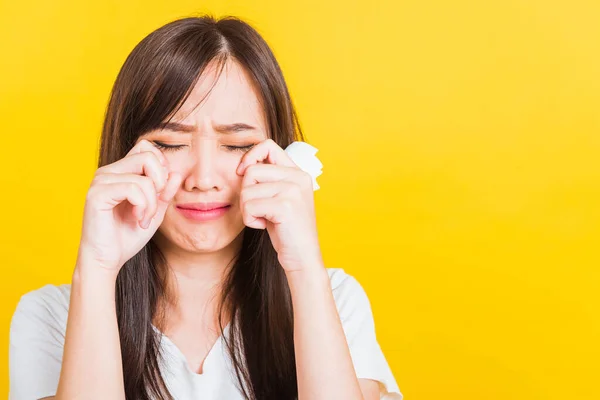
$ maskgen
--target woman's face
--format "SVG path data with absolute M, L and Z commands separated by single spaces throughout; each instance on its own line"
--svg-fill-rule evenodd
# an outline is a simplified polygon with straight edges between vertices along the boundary
M 168 125 L 144 135 L 139 140 L 146 139 L 158 146 L 168 159 L 171 171 L 177 171 L 184 179 L 166 212 L 165 217 L 156 235 L 160 243 L 169 247 L 174 246 L 181 250 L 192 252 L 212 252 L 225 248 L 237 238 L 244 228 L 239 202 L 242 178 L 235 172 L 243 155 L 253 145 L 267 139 L 265 116 L 257 95 L 247 74 L 238 63 L 228 60 L 222 73 L 217 77 L 217 66 L 213 63 L 206 69 L 186 101 Z M 194 207 L 209 209 L 215 206 L 207 203 L 217 203 L 228 206 L 223 210 L 209 211 L 183 211 L 181 207 L 191 203 L 198 203 Z M 161 144 L 178 147 L 170 148 L 160 148 Z M 201 101 L 210 90 L 208 97 Z

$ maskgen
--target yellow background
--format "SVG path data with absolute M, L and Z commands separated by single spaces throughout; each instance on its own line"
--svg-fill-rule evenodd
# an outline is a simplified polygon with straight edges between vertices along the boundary
M 1 392 L 8 392 L 8 332 L 11 315 L 20 295 L 48 283 L 64 283 L 70 280 L 78 243 L 84 197 L 95 168 L 100 126 L 111 86 L 127 54 L 149 32 L 174 18 L 205 12 L 240 15 L 256 26 L 273 48 L 283 68 L 309 141 L 317 147 L 325 168 L 316 194 L 319 230 L 327 265 L 346 269 L 362 283 L 371 299 L 380 344 L 407 399 L 437 400 L 442 399 L 598 399 L 600 375 L 600 165 L 600 3 L 596 0 L 542 0 L 264 1 L 2 1 L 0 9 L 0 60 L 2 259 L 0 322 Z

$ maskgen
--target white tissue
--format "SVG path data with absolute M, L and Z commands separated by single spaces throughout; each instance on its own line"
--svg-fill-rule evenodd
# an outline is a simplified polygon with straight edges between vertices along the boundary
M 309 174 L 313 179 L 313 190 L 315 191 L 319 189 L 319 185 L 317 183 L 316 178 L 322 174 L 322 164 L 318 158 L 314 155 L 317 153 L 318 149 L 305 142 L 296 141 L 290 144 L 285 150 L 285 151 L 295 164 L 301 169 Z

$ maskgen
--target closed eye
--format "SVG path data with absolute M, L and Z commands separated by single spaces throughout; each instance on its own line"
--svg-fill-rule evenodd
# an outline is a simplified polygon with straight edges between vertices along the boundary
M 153 141 L 154 144 L 159 148 L 166 151 L 174 151 L 183 147 L 185 147 L 185 145 L 170 145 L 157 141 Z M 249 144 L 251 145 L 242 146 L 238 146 L 226 145 L 224 146 L 227 150 L 232 151 L 246 152 L 256 145 L 254 144 Z
M 254 144 L 249 144 L 251 145 L 243 146 L 235 146 L 225 145 L 224 147 L 231 151 L 234 151 L 245 152 L 249 150 L 256 145 Z
M 153 142 L 157 147 L 166 151 L 173 151 L 186 146 L 182 145 L 168 145 L 164 143 L 156 141 L 153 141 Z

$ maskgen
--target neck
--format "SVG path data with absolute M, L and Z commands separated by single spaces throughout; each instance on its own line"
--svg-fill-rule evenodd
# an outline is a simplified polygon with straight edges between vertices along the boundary
M 164 272 L 166 296 L 158 302 L 163 319 L 163 329 L 168 329 L 168 326 L 177 325 L 184 320 L 199 323 L 218 324 L 217 308 L 219 304 L 222 286 L 225 278 L 233 264 L 241 246 L 243 234 L 239 235 L 234 241 L 224 248 L 213 252 L 188 252 L 180 248 L 174 248 L 167 243 L 161 235 L 156 234 L 155 241 L 165 259 Z

